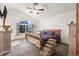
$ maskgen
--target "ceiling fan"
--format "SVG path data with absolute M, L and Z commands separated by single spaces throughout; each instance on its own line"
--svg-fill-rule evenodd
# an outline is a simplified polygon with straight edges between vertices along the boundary
M 25 8 L 32 10 L 28 13 L 33 13 L 35 10 L 36 14 L 39 14 L 40 11 L 44 11 L 44 8 L 40 7 L 39 8 L 40 4 L 38 3 L 34 3 L 34 7 L 33 8 L 27 7 Z

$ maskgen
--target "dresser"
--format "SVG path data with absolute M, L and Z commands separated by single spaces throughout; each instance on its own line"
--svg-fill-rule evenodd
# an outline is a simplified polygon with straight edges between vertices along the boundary
M 11 48 L 11 32 L 9 31 L 0 31 L 0 55 L 3 55 L 5 53 L 10 52 Z
M 69 30 L 69 41 L 68 39 L 69 44 L 69 48 L 68 55 L 73 56 L 77 55 L 76 54 L 76 24 L 68 24 Z

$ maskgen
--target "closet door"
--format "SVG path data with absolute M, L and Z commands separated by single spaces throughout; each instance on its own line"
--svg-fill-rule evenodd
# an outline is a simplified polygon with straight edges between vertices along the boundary
M 76 56 L 76 36 L 75 38 L 76 32 L 76 24 L 69 24 L 69 51 L 68 55 L 72 56 Z
M 77 11 L 76 15 L 77 13 L 77 28 L 76 26 L 77 29 L 76 31 L 77 35 L 76 33 L 77 41 L 76 39 L 77 45 L 77 54 L 79 57 L 79 4 L 77 4 L 77 8 L 76 13 Z

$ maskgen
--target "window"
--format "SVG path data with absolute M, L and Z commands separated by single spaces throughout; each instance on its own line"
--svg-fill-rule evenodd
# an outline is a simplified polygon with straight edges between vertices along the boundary
M 19 34 L 24 34 L 28 32 L 32 32 L 32 23 L 29 21 L 23 21 L 19 22 L 19 26 L 18 24 L 19 28 Z

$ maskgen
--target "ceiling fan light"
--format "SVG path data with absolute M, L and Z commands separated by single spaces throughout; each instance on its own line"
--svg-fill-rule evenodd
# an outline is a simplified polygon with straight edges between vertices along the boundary
M 39 12 L 36 13 L 39 14 Z

